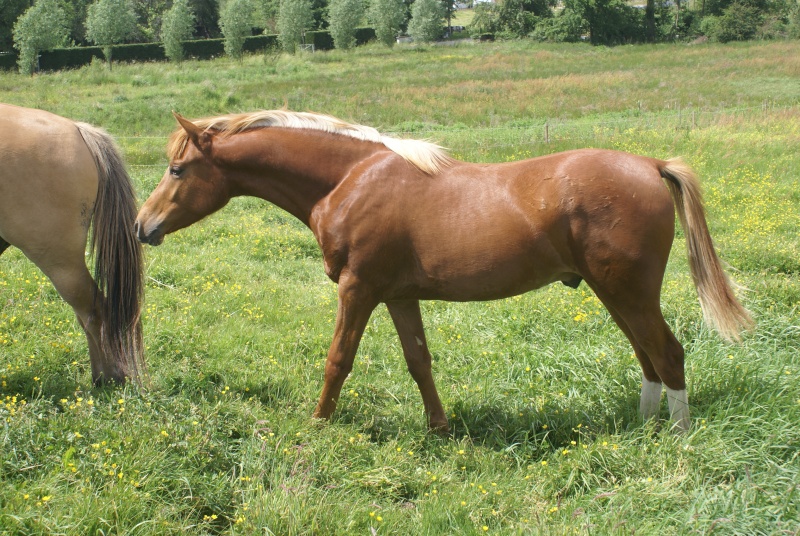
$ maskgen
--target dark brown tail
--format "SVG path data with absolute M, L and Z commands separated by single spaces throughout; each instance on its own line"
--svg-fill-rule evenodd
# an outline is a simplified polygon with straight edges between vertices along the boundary
M 679 159 L 670 159 L 660 166 L 661 176 L 666 179 L 672 195 L 680 221 L 686 236 L 687 249 L 691 271 L 705 319 L 711 325 L 728 341 L 740 341 L 742 332 L 752 330 L 755 324 L 749 312 L 737 301 L 728 278 L 715 251 L 706 220 L 698 178 L 689 166 Z
M 129 379 L 137 380 L 145 372 L 141 320 L 141 306 L 143 299 L 143 256 L 141 245 L 134 235 L 133 228 L 137 213 L 136 196 L 119 151 L 111 137 L 103 130 L 84 123 L 75 123 L 96 162 L 99 179 L 97 199 L 94 207 L 91 241 L 91 249 L 95 258 L 94 279 L 101 294 L 94 298 L 101 301 L 102 320 L 101 347 L 107 359 L 113 360 Z

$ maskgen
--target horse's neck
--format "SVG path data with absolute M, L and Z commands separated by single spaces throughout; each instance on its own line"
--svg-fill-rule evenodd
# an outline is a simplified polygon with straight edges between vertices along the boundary
M 237 170 L 236 195 L 256 196 L 266 200 L 289 212 L 308 225 L 312 209 L 336 187 L 357 162 L 364 160 L 381 147 L 376 144 L 357 140 L 341 135 L 307 130 L 272 127 L 238 134 L 227 141 L 232 158 L 228 165 Z

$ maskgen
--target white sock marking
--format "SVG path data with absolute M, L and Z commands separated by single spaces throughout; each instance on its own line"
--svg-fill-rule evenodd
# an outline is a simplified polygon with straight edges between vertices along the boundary
M 673 427 L 686 432 L 689 428 L 690 422 L 688 397 L 685 389 L 681 390 L 673 390 L 668 387 L 666 389 L 671 421 L 672 420 L 674 423 Z
M 642 381 L 640 404 L 639 411 L 645 421 L 657 416 L 659 413 L 662 388 L 662 383 L 650 381 L 643 376 Z

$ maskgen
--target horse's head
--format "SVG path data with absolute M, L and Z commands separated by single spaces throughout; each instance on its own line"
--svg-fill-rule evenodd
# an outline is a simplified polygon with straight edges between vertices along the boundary
M 160 245 L 165 235 L 190 225 L 224 206 L 231 197 L 223 171 L 217 164 L 213 155 L 214 133 L 203 129 L 178 114 L 174 114 L 181 127 L 173 136 L 170 151 L 170 163 L 160 182 L 139 211 L 135 225 L 135 230 L 139 241 L 153 245 Z

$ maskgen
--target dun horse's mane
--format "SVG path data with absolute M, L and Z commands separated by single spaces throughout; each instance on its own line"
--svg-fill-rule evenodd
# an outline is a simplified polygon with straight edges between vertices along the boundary
M 283 110 L 272 110 L 240 114 L 234 114 L 200 119 L 191 121 L 201 129 L 217 131 L 221 136 L 228 136 L 247 130 L 259 128 L 274 127 L 309 129 L 347 136 L 355 139 L 380 143 L 388 148 L 425 173 L 435 175 L 453 162 L 445 149 L 433 143 L 424 140 L 400 139 L 384 135 L 374 128 L 361 125 L 351 124 L 331 116 L 305 112 L 295 112 Z M 183 152 L 188 139 L 185 130 L 181 128 L 174 133 L 169 143 L 168 152 L 170 159 L 176 158 Z

